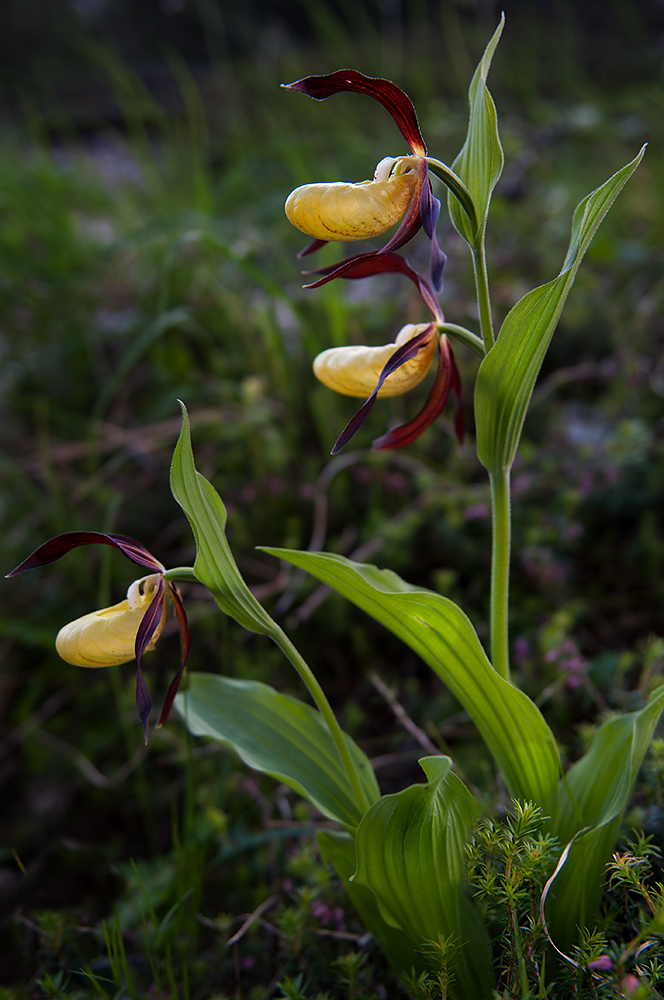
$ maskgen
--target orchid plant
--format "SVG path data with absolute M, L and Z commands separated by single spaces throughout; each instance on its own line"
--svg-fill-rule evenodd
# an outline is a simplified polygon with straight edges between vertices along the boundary
M 394 573 L 328 553 L 269 548 L 264 550 L 307 572 L 357 605 L 409 645 L 439 676 L 473 720 L 510 794 L 541 818 L 552 870 L 541 899 L 541 928 L 560 960 L 578 966 L 573 951 L 597 917 L 605 870 L 642 761 L 664 706 L 664 686 L 655 689 L 642 709 L 613 717 L 599 726 L 588 750 L 565 774 L 554 736 L 536 704 L 511 681 L 509 660 L 510 476 L 534 383 L 583 256 L 609 208 L 638 165 L 645 149 L 578 204 L 573 216 L 569 248 L 559 274 L 518 301 L 494 332 L 484 243 L 490 202 L 503 165 L 496 110 L 485 81 L 504 25 L 501 21 L 470 83 L 467 139 L 451 166 L 428 155 L 412 102 L 394 83 L 350 70 L 306 78 L 286 86 L 320 101 L 343 91 L 371 97 L 388 110 L 408 147 L 407 154 L 380 159 L 372 181 L 304 185 L 289 195 L 285 211 L 293 224 L 314 240 L 302 253 L 308 255 L 330 240 L 347 242 L 380 236 L 400 224 L 382 248 L 352 255 L 336 265 L 314 271 L 310 289 L 340 278 L 356 280 L 387 272 L 403 275 L 416 285 L 430 320 L 415 317 L 385 346 L 344 346 L 325 351 L 313 362 L 316 376 L 334 391 L 367 399 L 332 447 L 337 452 L 357 430 L 378 397 L 406 393 L 417 386 L 437 359 L 433 386 L 420 414 L 374 441 L 377 449 L 407 446 L 439 417 L 454 390 L 457 434 L 463 436 L 459 376 L 450 342 L 481 357 L 474 395 L 477 452 L 491 483 L 493 534 L 491 580 L 490 649 L 485 650 L 468 616 L 444 595 L 411 586 Z M 158 721 L 164 723 L 172 701 L 192 733 L 230 745 L 246 764 L 291 786 L 339 829 L 318 832 L 321 854 L 335 867 L 362 918 L 399 973 L 411 977 L 430 969 L 436 943 L 451 942 L 448 995 L 469 1000 L 492 997 L 494 985 L 489 935 L 467 886 L 467 849 L 484 806 L 455 773 L 451 758 L 437 754 L 420 760 L 425 782 L 382 796 L 367 756 L 341 728 L 314 673 L 285 633 L 251 594 L 237 567 L 225 535 L 226 513 L 221 497 L 195 467 L 185 406 L 171 469 L 171 489 L 193 528 L 197 550 L 194 566 L 167 570 L 137 542 L 122 536 L 80 532 L 60 536 L 37 549 L 14 573 L 51 563 L 76 545 L 100 543 L 116 547 L 151 575 L 129 587 L 127 601 L 74 622 L 59 635 L 58 650 L 71 664 L 98 666 L 137 658 L 137 705 L 146 736 L 150 705 L 141 670 L 141 657 L 158 637 L 169 593 L 182 627 L 183 660 Z M 223 612 L 246 629 L 272 637 L 297 670 L 316 707 L 262 684 L 205 673 L 190 674 L 186 690 L 175 695 L 188 656 L 189 634 L 175 580 L 195 580 L 207 587 Z M 441 203 L 434 193 L 432 175 L 446 187 L 450 219 L 470 248 L 475 272 L 479 332 L 446 321 L 438 299 L 446 260 L 435 235 Z M 429 275 L 421 276 L 399 252 L 422 228 L 431 243 Z M 611 960 L 603 957 L 586 970 L 587 976 L 606 976 Z

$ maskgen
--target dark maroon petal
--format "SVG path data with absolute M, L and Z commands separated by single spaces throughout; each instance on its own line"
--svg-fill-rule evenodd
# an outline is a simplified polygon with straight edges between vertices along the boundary
M 443 316 L 435 294 L 428 282 L 412 268 L 406 258 L 399 254 L 394 252 L 386 254 L 366 255 L 351 266 L 347 268 L 341 277 L 350 281 L 384 273 L 401 273 L 410 279 L 417 287 L 425 303 L 438 323 L 443 321 Z M 310 273 L 323 273 L 331 268 L 318 270 Z
M 430 180 L 427 178 L 422 187 L 420 202 L 420 210 L 423 228 L 431 241 L 430 270 L 433 286 L 438 293 L 442 290 L 442 279 L 447 257 L 438 244 L 436 232 L 436 227 L 442 203 L 433 195 Z
M 422 222 L 422 226 L 430 239 L 432 238 L 439 216 L 441 208 L 441 202 L 433 194 L 430 181 L 427 177 L 426 181 L 422 186 L 420 198 L 420 210 Z
M 448 400 L 454 379 L 452 366 L 450 362 L 451 351 L 445 348 L 442 341 L 448 339 L 443 337 L 440 342 L 438 363 L 438 367 L 434 383 L 424 406 L 414 419 L 406 423 L 395 427 L 372 443 L 373 450 L 396 449 L 412 443 L 441 414 Z
M 148 728 L 150 715 L 152 706 L 152 701 L 139 664 L 137 667 L 136 690 L 136 703 L 140 720 L 143 727 L 145 745 L 148 743 Z
M 426 146 L 420 128 L 416 112 L 411 100 L 397 85 L 387 79 L 370 77 L 351 69 L 344 69 L 319 76 L 310 76 L 286 85 L 282 85 L 283 89 L 297 90 L 319 101 L 341 92 L 356 92 L 366 94 L 381 103 L 389 112 L 413 153 L 420 156 L 426 156 Z
M 366 419 L 374 405 L 378 393 L 386 378 L 405 363 L 415 357 L 421 348 L 428 342 L 435 329 L 435 324 L 429 324 L 425 329 L 398 348 L 385 365 L 379 377 L 378 383 L 366 401 L 351 419 L 344 429 L 331 450 L 331 454 L 335 455 L 346 445 Z
M 58 535 L 41 545 L 17 567 L 6 576 L 13 577 L 27 570 L 41 567 L 56 561 L 74 548 L 85 545 L 102 544 L 117 548 L 137 565 L 159 572 L 164 572 L 164 566 L 138 541 L 128 536 L 86 531 L 74 531 Z
M 160 576 L 155 594 L 142 619 L 137 632 L 135 644 L 135 653 L 137 664 L 136 702 L 140 720 L 143 726 L 145 741 L 146 745 L 148 741 L 148 725 L 152 702 L 143 676 L 141 663 L 142 657 L 162 618 L 165 595 L 165 580 Z
M 161 620 L 163 612 L 165 599 L 165 581 L 160 575 L 155 594 L 142 619 L 137 632 L 135 643 L 135 653 L 137 662 L 139 666 L 143 655 L 154 634 Z
M 162 707 L 157 724 L 157 728 L 161 727 L 167 722 L 173 702 L 178 690 L 189 658 L 191 643 L 191 639 L 185 611 L 180 594 L 175 584 L 169 581 L 169 585 L 179 623 L 182 642 L 182 663 L 181 668 L 171 682 Z
M 319 239 L 315 239 L 303 249 L 297 254 L 297 258 L 301 259 L 316 251 L 327 244 L 330 241 Z

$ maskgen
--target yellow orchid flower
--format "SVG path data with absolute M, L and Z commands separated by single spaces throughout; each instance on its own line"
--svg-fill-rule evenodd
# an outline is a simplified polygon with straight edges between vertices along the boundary
M 399 331 L 394 343 L 375 347 L 353 345 L 328 349 L 317 356 L 313 363 L 313 369 L 317 378 L 328 387 L 341 394 L 356 397 L 366 397 L 375 389 L 383 370 L 398 349 L 425 331 L 431 332 L 415 355 L 386 377 L 375 394 L 377 398 L 400 395 L 417 386 L 426 376 L 437 347 L 437 338 L 431 324 L 407 324 Z
M 285 209 L 289 221 L 298 229 L 313 238 L 313 243 L 299 254 L 302 258 L 329 241 L 356 241 L 380 236 L 400 221 L 398 229 L 382 248 L 353 256 L 332 267 L 315 272 L 325 275 L 316 284 L 347 276 L 357 264 L 397 250 L 411 240 L 422 226 L 431 241 L 430 271 L 434 288 L 440 292 L 446 258 L 437 241 L 435 229 L 441 205 L 432 192 L 426 146 L 412 101 L 399 87 L 387 79 L 370 77 L 350 68 L 319 76 L 310 76 L 283 86 L 319 100 L 344 92 L 361 93 L 379 102 L 390 114 L 409 147 L 409 154 L 397 157 L 384 157 L 378 164 L 372 180 L 355 183 L 339 182 L 306 184 L 294 190 L 287 199 Z
M 124 600 L 113 606 L 89 613 L 65 625 L 56 636 L 56 649 L 61 658 L 72 665 L 84 667 L 103 667 L 122 664 L 135 659 L 136 636 L 146 611 L 156 594 L 160 577 L 157 573 L 131 583 Z M 164 602 L 160 619 L 144 652 L 154 649 L 165 622 L 166 608 Z
M 415 190 L 422 182 L 417 157 L 385 157 L 377 166 L 373 180 L 356 183 L 337 182 L 307 184 L 297 188 L 289 195 L 285 205 L 285 213 L 293 226 L 317 240 L 328 241 L 358 241 L 382 235 L 405 215 Z
M 157 724 L 158 728 L 166 722 L 188 660 L 191 642 L 186 615 L 179 591 L 172 579 L 166 577 L 166 567 L 138 541 L 128 536 L 88 531 L 75 531 L 61 534 L 42 544 L 7 576 L 13 577 L 27 570 L 38 568 L 54 562 L 73 549 L 83 545 L 101 544 L 116 548 L 137 565 L 152 571 L 149 575 L 133 582 L 128 589 L 126 598 L 116 605 L 89 613 L 63 627 L 56 638 L 56 648 L 60 656 L 71 665 L 86 667 L 102 667 L 120 664 L 136 659 L 136 701 L 146 743 L 148 738 L 148 726 L 152 703 L 142 672 L 141 662 L 144 652 L 154 649 L 165 623 L 167 593 L 173 601 L 180 628 L 182 643 L 182 666 L 170 684 Z

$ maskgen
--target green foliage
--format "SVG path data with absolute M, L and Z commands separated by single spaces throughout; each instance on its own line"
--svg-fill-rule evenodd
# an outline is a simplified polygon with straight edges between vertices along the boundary
M 449 769 L 452 761 L 444 757 L 427 757 L 419 761 L 428 779 L 426 784 L 413 785 L 398 793 L 382 797 L 364 816 L 356 836 L 357 870 L 352 880 L 371 888 L 384 921 L 400 929 L 420 951 L 427 940 L 459 942 L 456 955 L 447 955 L 441 966 L 440 954 L 433 964 L 446 978 L 453 995 L 487 997 L 491 994 L 490 947 L 482 928 L 463 920 L 462 884 L 464 876 L 464 848 L 477 806 L 462 782 Z
M 191 674 L 187 691 L 177 696 L 176 706 L 190 731 L 197 736 L 207 736 L 231 746 L 250 767 L 267 773 L 294 788 L 326 816 L 354 830 L 359 822 L 361 815 L 335 745 L 319 712 L 302 702 L 258 682 L 232 679 L 208 674 Z M 368 760 L 350 737 L 345 735 L 357 771 L 361 774 L 369 801 L 378 798 L 378 787 Z
M 483 240 L 492 193 L 500 177 L 505 159 L 499 137 L 496 108 L 486 85 L 488 72 L 505 23 L 505 18 L 503 13 L 500 23 L 488 45 L 471 81 L 469 92 L 470 113 L 467 137 L 461 150 L 451 166 L 465 184 L 469 191 L 475 208 L 477 229 L 473 229 L 471 221 L 453 194 L 448 196 L 448 206 L 451 219 L 458 231 L 474 249 Z
M 250 65 L 226 51 L 215 83 L 205 80 L 209 130 L 194 82 L 172 61 L 186 111 L 165 113 L 135 74 L 107 58 L 126 120 L 117 136 L 105 126 L 83 146 L 71 122 L 33 120 L 15 143 L 5 134 L 0 184 L 2 282 L 2 529 L 8 568 L 48 535 L 70 527 L 102 528 L 136 535 L 174 564 L 190 558 L 191 538 L 163 486 L 170 447 L 178 432 L 173 399 L 187 399 L 201 468 L 227 501 L 229 532 L 240 568 L 292 612 L 299 642 L 340 703 L 348 702 L 366 752 L 400 760 L 381 774 L 390 790 L 411 781 L 410 745 L 368 693 L 364 674 L 376 667 L 397 685 L 408 712 L 444 737 L 488 797 L 500 805 L 504 794 L 486 766 L 486 754 L 450 694 L 378 626 L 331 599 L 312 621 L 306 581 L 295 574 L 285 595 L 269 564 L 248 553 L 253 542 L 306 546 L 314 501 L 318 544 L 342 553 L 369 542 L 420 589 L 437 586 L 468 610 L 482 641 L 486 639 L 486 497 L 471 450 L 455 456 L 448 436 L 433 429 L 407 456 L 355 453 L 319 476 L 331 428 L 344 423 L 347 403 L 313 386 L 309 358 L 331 343 L 380 341 L 410 317 L 408 294 L 376 278 L 375 290 L 329 287 L 319 299 L 298 291 L 291 258 L 297 242 L 277 220 L 287 185 L 319 177 L 360 177 L 392 137 L 391 124 L 347 101 L 321 124 L 316 106 L 284 111 L 274 83 L 326 65 L 357 65 L 402 81 L 416 99 L 425 134 L 452 155 L 463 141 L 466 119 L 442 81 L 456 73 L 464 89 L 479 45 L 466 12 L 444 4 L 445 32 L 408 11 L 410 32 L 377 31 L 366 17 L 361 32 L 321 4 L 306 9 L 325 46 L 297 51 L 265 25 L 264 46 Z M 342 907 L 342 887 L 292 850 L 317 819 L 285 789 L 236 767 L 211 744 L 190 749 L 177 722 L 155 735 L 148 758 L 136 756 L 131 684 L 112 674 L 71 672 L 52 653 L 52 637 L 63 622 L 123 595 L 127 583 L 109 554 L 78 560 L 5 590 L 0 625 L 7 732 L 2 761 L 7 840 L 27 867 L 25 876 L 6 847 L 0 857 L 8 909 L 20 900 L 20 917 L 3 928 L 2 973 L 22 984 L 0 992 L 17 1000 L 37 992 L 64 997 L 153 994 L 261 997 L 276 976 L 306 997 L 398 992 L 377 950 L 367 951 L 363 926 L 348 915 L 354 950 L 313 919 L 315 900 Z M 643 637 L 660 626 L 662 596 L 662 376 L 660 359 L 661 119 L 657 91 L 585 87 L 586 69 L 570 34 L 551 57 L 547 28 L 526 12 L 509 33 L 529 40 L 491 69 L 508 114 L 500 127 L 510 169 L 492 195 L 492 275 L 497 313 L 553 272 L 570 206 L 598 181 L 593 163 L 625 162 L 625 150 L 649 129 L 654 143 L 638 181 L 594 243 L 542 374 L 519 460 L 512 587 L 514 635 L 519 638 L 518 682 L 540 705 L 568 756 L 605 707 L 631 713 L 656 686 L 663 666 L 656 641 L 643 653 Z M 610 949 L 614 967 L 599 978 L 554 957 L 525 956 L 534 996 L 618 997 L 626 974 L 661 985 L 662 967 L 657 938 L 660 897 L 647 872 L 648 844 L 639 842 L 611 863 L 610 912 L 570 952 L 582 967 Z M 193 665 L 288 688 L 289 678 L 269 644 L 243 636 L 192 586 L 184 585 L 194 638 Z M 348 880 L 357 866 L 351 838 L 321 829 L 318 836 L 369 930 L 403 969 L 423 960 L 384 922 L 370 891 Z M 638 783 L 637 809 L 660 837 L 664 752 L 655 740 Z M 414 996 L 438 999 L 448 993 L 455 939 L 439 937 L 426 952 L 439 971 L 416 971 L 409 987 Z M 220 542 L 212 557 L 224 566 L 217 594 L 256 627 L 266 621 L 239 581 L 234 559 Z M 445 311 L 471 327 L 476 323 L 462 262 L 448 271 Z M 494 39 L 473 81 L 471 105 L 492 131 L 496 112 L 484 86 Z M 483 181 L 470 129 L 464 149 L 488 208 L 500 154 L 497 144 Z M 181 465 L 179 482 L 224 526 L 222 503 Z M 236 960 L 224 943 L 272 892 L 280 898 L 239 940 Z M 508 901 L 494 887 L 494 933 L 510 932 Z M 166 632 L 152 660 L 158 673 L 177 653 Z M 481 680 L 490 676 L 473 631 L 469 657 Z M 181 810 L 190 817 L 177 851 L 171 816 Z M 121 166 L 101 181 L 97 145 Z M 519 862 L 536 896 L 543 872 L 529 869 L 525 847 Z M 547 789 L 556 757 L 542 729 Z M 464 385 L 471 384 L 475 362 L 460 352 Z M 635 781 L 640 740 L 632 733 L 630 778 Z M 309 891 L 281 890 L 284 870 Z M 524 997 L 517 964 L 510 964 L 514 997 Z M 518 716 L 526 702 L 497 687 Z M 530 939 L 524 898 L 513 909 Z M 402 402 L 385 402 L 392 420 L 404 419 Z M 516 774 L 513 789 L 525 795 L 529 781 Z M 97 933 L 106 916 L 109 954 Z M 558 646 L 545 644 L 562 618 Z M 631 926 L 638 944 L 618 943 Z M 457 669 L 457 689 L 474 681 Z M 538 833 L 513 834 L 524 845 Z M 615 788 L 617 806 L 629 791 Z
M 559 785 L 559 811 L 554 829 L 563 844 L 581 829 L 591 828 L 575 839 L 565 863 L 553 886 L 548 911 L 553 932 L 564 949 L 573 946 L 577 929 L 592 925 L 599 905 L 602 889 L 602 873 L 617 836 L 622 818 L 633 793 L 636 777 L 664 707 L 664 685 L 652 693 L 648 703 L 641 711 L 617 716 L 607 721 L 598 729 L 586 754 L 571 767 Z
M 171 487 L 174 496 L 187 515 L 196 540 L 196 559 L 193 570 L 200 582 L 206 585 L 223 611 L 237 620 L 239 624 L 250 630 L 270 634 L 274 632 L 273 622 L 246 586 L 231 552 L 225 535 L 226 511 L 223 502 L 213 487 L 195 468 L 191 445 L 189 421 L 185 407 L 181 403 L 183 418 L 182 431 L 174 453 L 171 469 Z
M 556 279 L 530 292 L 515 305 L 506 318 L 496 343 L 483 362 L 478 373 L 475 391 L 475 405 L 478 457 L 491 474 L 511 467 L 515 458 L 527 409 L 536 379 L 568 295 L 584 256 L 597 230 L 617 196 L 641 161 L 645 152 L 645 145 L 633 160 L 580 202 L 574 213 L 569 248 L 561 271 Z
M 488 661 L 470 621 L 454 603 L 444 597 L 407 584 L 393 572 L 351 562 L 343 557 L 325 553 L 304 553 L 278 549 L 265 549 L 304 569 L 348 598 L 391 630 L 419 654 L 443 680 L 472 717 L 513 793 L 531 796 L 547 810 L 553 807 L 560 764 L 553 736 L 536 706 L 523 692 L 499 676 Z

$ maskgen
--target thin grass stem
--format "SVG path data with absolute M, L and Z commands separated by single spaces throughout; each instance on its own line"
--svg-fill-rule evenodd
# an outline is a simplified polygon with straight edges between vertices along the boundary
M 510 485 L 510 470 L 503 468 L 491 475 L 492 523 L 492 552 L 490 626 L 492 664 L 497 672 L 508 681 L 510 677 L 509 660 L 509 640 L 508 625 L 511 528 Z

